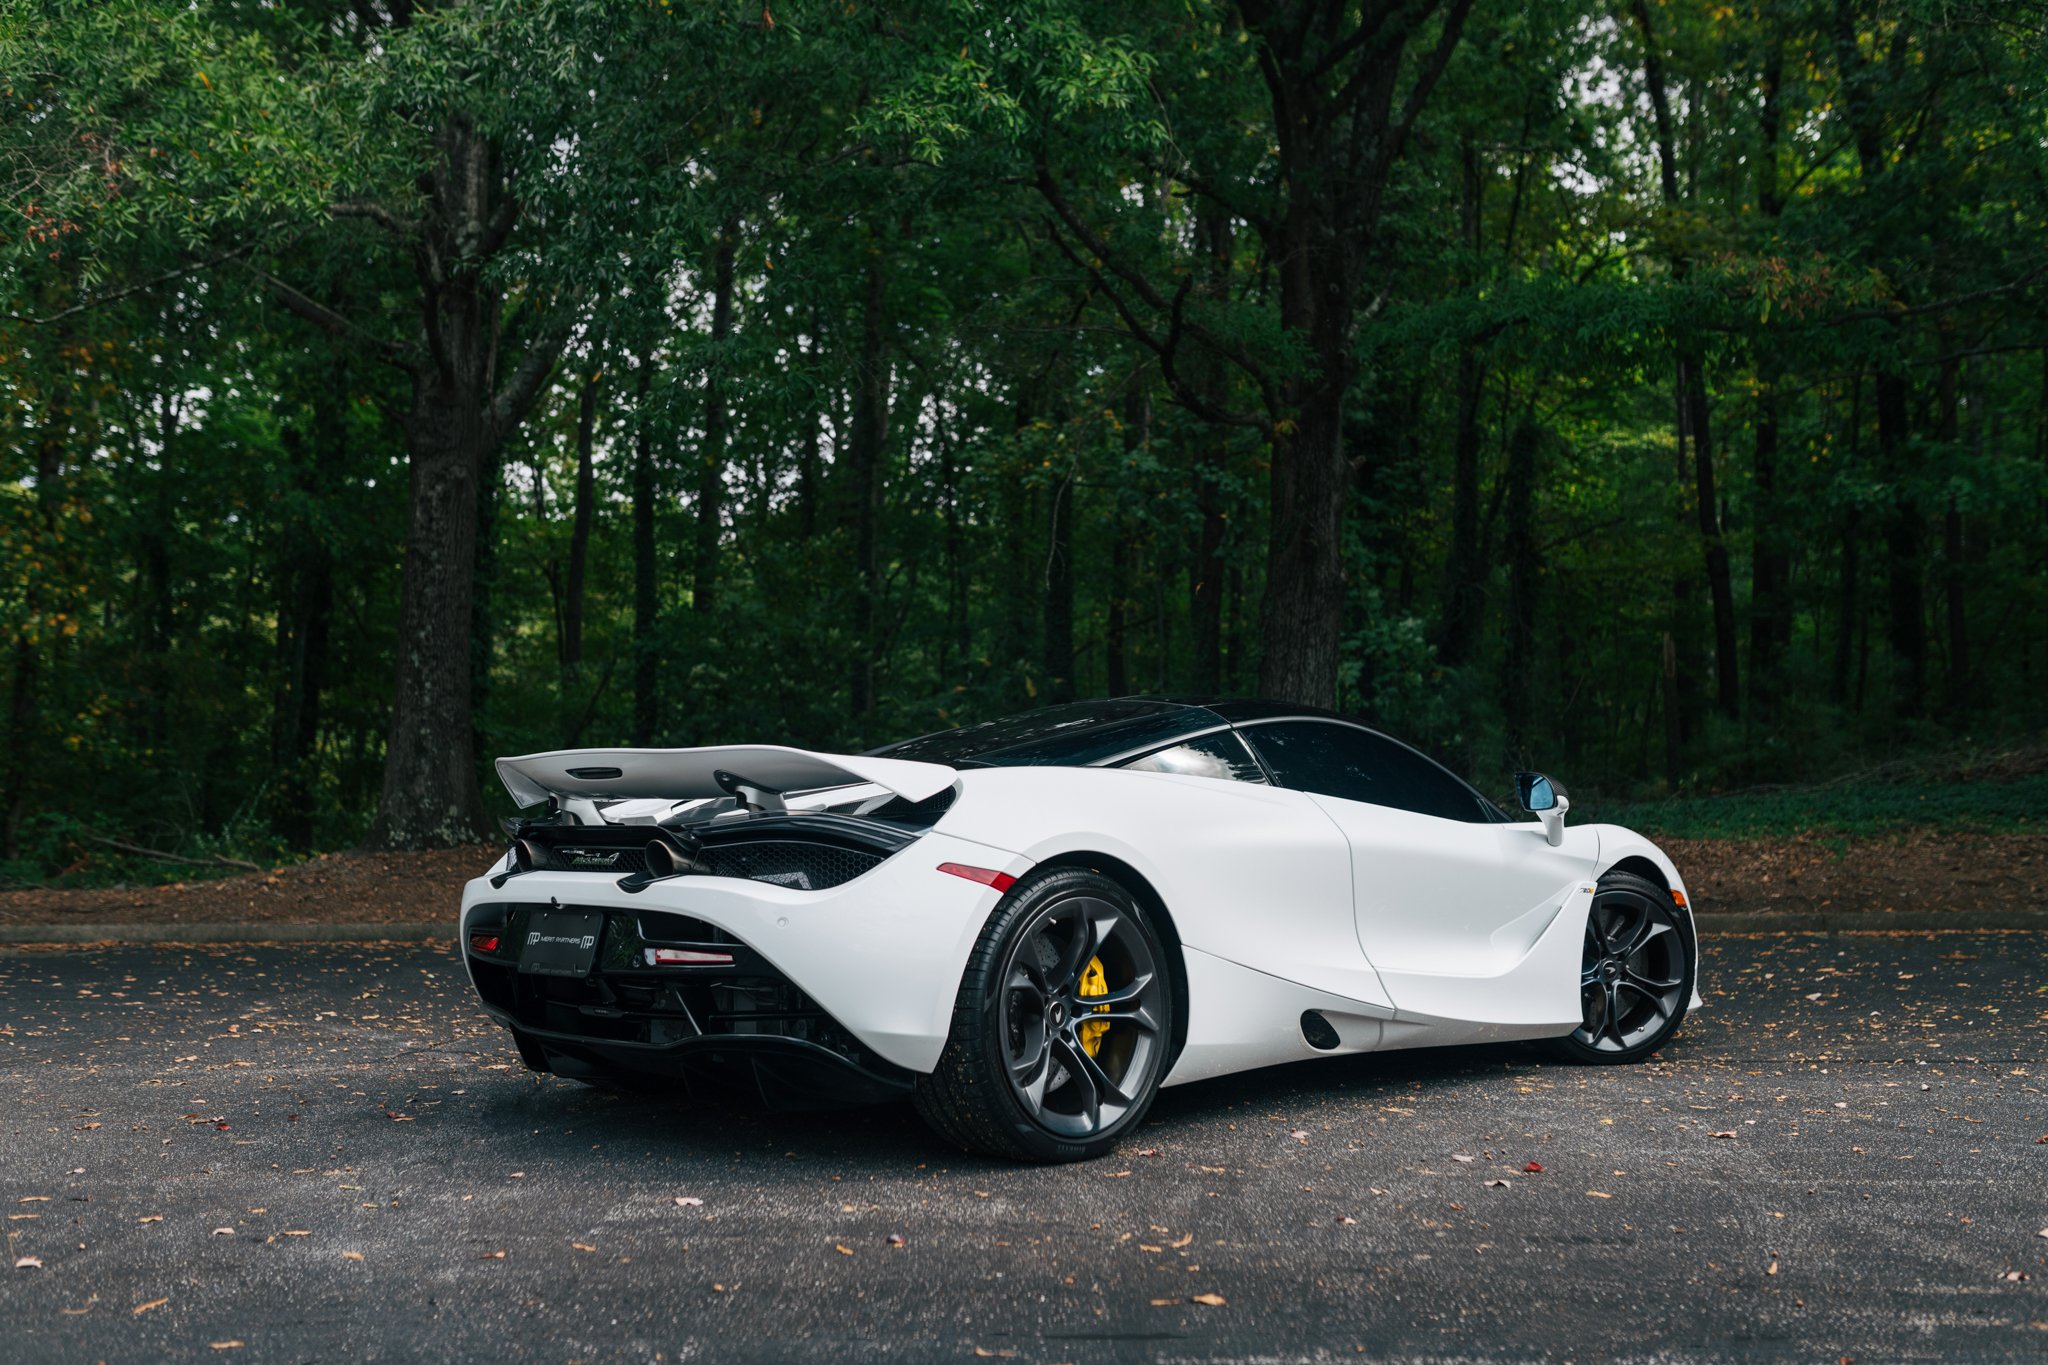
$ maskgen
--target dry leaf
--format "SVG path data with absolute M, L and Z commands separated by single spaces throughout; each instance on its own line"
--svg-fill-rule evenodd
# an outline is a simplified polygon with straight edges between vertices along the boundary
M 1167 1306 L 1179 1304 L 1182 1300 L 1175 1298 L 1155 1298 L 1150 1301 L 1152 1306 Z
M 1770 1263 L 1765 1273 L 1769 1276 L 1774 1276 L 1778 1273 L 1779 1267 L 1779 1262 L 1774 1259 Z
M 1585 1193 L 1590 1197 L 1605 1199 L 1611 1199 L 1612 1195 L 1606 1192 L 1594 1191 L 1589 1190 Z
M 360 1262 L 364 1260 L 363 1253 L 356 1251 L 344 1251 L 340 1253 L 343 1259 Z
M 726 1286 L 721 1283 L 714 1283 L 710 1286 L 713 1293 L 722 1293 L 726 1292 Z
M 1510 1188 L 1510 1182 L 1505 1179 L 1495 1178 L 1485 1182 L 1486 1188 L 1499 1188 L 1503 1189 Z
M 244 1348 L 245 1342 L 239 1339 L 226 1340 L 208 1343 L 212 1350 L 221 1351 Z
M 1290 1131 L 1290 1136 L 1304 1145 L 1308 1142 L 1310 1135 L 1307 1130 L 1298 1129 Z
M 150 1215 L 141 1217 L 137 1220 L 139 1224 L 147 1224 L 163 1221 L 163 1215 Z
M 143 1303 L 135 1307 L 132 1311 L 132 1316 L 138 1316 L 153 1309 L 164 1305 L 169 1302 L 168 1296 Z
M 1143 1157 L 1155 1157 L 1159 1155 L 1159 1149 L 1152 1147 L 1139 1149 L 1136 1155 Z
M 43 1263 L 40 1258 L 30 1255 L 24 1255 L 17 1258 L 14 1263 L 14 1269 L 43 1269 Z
M 1168 1243 L 1169 1246 L 1175 1249 L 1183 1248 L 1191 1244 L 1195 1235 L 1191 1231 L 1179 1239 Z
M 41 1202 L 51 1202 L 52 1196 L 26 1196 L 18 1199 L 17 1202 L 23 1204 Z M 2043 1141 L 2048 1141 L 2048 1138 L 2044 1138 Z
M 1348 1215 L 1339 1215 L 1334 1221 L 1340 1225 L 1355 1225 L 1358 1220 Z
M 1213 1307 L 1225 1306 L 1227 1301 L 1222 1295 L 1212 1292 L 1208 1292 L 1191 1296 L 1191 1302 Z
M 842 1244 L 835 1244 L 834 1249 L 839 1253 L 846 1256 L 851 1256 L 855 1254 L 852 1249 Z
M 591 1253 L 597 1250 L 594 1245 L 572 1241 L 572 1248 L 587 1253 Z
M 1474 1156 L 1459 1154 L 1453 1154 L 1452 1159 L 1453 1161 L 1464 1164 L 1472 1164 L 1475 1160 Z
M 900 1248 L 907 1245 L 906 1239 L 900 1234 L 891 1233 L 886 1239 L 889 1245 L 893 1247 Z
M 1541 1173 L 1544 1169 L 1541 1163 L 1532 1160 L 1526 1163 L 1522 1169 L 1526 1173 Z
M 1140 1244 L 1139 1248 L 1142 1252 L 1151 1253 L 1162 1253 L 1163 1247 L 1156 1245 Z
M 235 1234 L 235 1230 L 233 1227 L 223 1226 L 212 1229 L 212 1235 L 222 1235 L 231 1236 Z
M 2026 1282 L 2030 1278 L 2026 1273 L 2014 1270 L 2005 1273 L 1999 1278 L 2007 1282 Z
M 1735 1129 L 1725 1131 L 1713 1131 L 1708 1134 L 1709 1138 L 1722 1139 L 1734 1139 L 1738 1137 L 1738 1133 Z
M 704 1201 L 700 1197 L 688 1196 L 676 1196 L 673 1201 L 675 1205 L 682 1207 L 697 1207 L 702 1206 Z
M 484 1253 L 479 1255 L 478 1259 L 505 1259 L 507 1254 L 504 1250 L 499 1250 L 494 1252 Z
M 291 1237 L 303 1237 L 313 1235 L 307 1230 L 292 1230 L 288 1229 L 283 1231 L 281 1235 Z
M 1104 1178 L 1121 1178 L 1128 1177 L 1134 1173 L 1130 1170 L 1126 1169 L 1121 1171 L 1106 1173 Z
M 976 1346 L 973 1353 L 978 1357 L 985 1358 L 1013 1358 L 1019 1353 L 1013 1348 L 992 1349 Z

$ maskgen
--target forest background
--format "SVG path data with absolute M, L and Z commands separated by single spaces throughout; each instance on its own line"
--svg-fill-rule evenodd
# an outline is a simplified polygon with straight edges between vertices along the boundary
M 268 862 L 323 848 L 441 846 L 483 836 L 510 805 L 487 775 L 491 756 L 562 746 L 770 741 L 841 751 L 1077 696 L 1255 693 L 1360 712 L 1499 793 L 1515 767 L 1545 768 L 1599 814 L 1736 790 L 1807 791 L 2038 830 L 2048 635 L 2048 8 L 2021 0 L 1009 0 L 3 0 L 0 53 L 0 883 L 189 875 L 135 851 Z

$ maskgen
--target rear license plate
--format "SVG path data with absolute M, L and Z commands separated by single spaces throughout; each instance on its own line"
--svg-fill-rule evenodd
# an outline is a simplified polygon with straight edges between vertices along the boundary
M 531 912 L 518 964 L 521 973 L 573 977 L 588 977 L 594 962 L 604 917 L 601 912 L 551 909 Z

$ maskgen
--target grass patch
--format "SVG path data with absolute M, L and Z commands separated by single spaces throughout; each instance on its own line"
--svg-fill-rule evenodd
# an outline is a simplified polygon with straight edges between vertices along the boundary
M 1627 826 L 1651 837 L 1728 838 L 1784 837 L 1807 833 L 1871 835 L 1921 827 L 1984 833 L 2048 833 L 2048 771 L 2005 780 L 1848 782 L 1821 787 L 1679 797 L 1637 802 L 1587 801 L 1584 818 Z

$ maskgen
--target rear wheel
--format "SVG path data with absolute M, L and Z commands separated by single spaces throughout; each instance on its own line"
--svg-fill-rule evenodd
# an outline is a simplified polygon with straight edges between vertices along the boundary
M 1062 868 L 1014 888 L 981 932 L 957 997 L 949 1038 L 934 1073 L 918 1080 L 914 1100 L 921 1115 L 941 1134 L 972 1151 L 1048 1163 L 1100 1156 L 1143 1120 L 1165 1071 L 1173 1013 L 1172 978 L 1161 941 L 1142 909 L 1119 884 L 1094 872 Z
M 1648 879 L 1630 872 L 1611 872 L 1599 881 L 1588 916 L 1580 988 L 1583 1021 L 1575 1032 L 1550 1044 L 1554 1053 L 1565 1060 L 1593 1064 L 1629 1063 L 1643 1059 L 1664 1045 L 1679 1028 L 1690 1000 L 1696 971 L 1693 942 L 1668 891 Z

